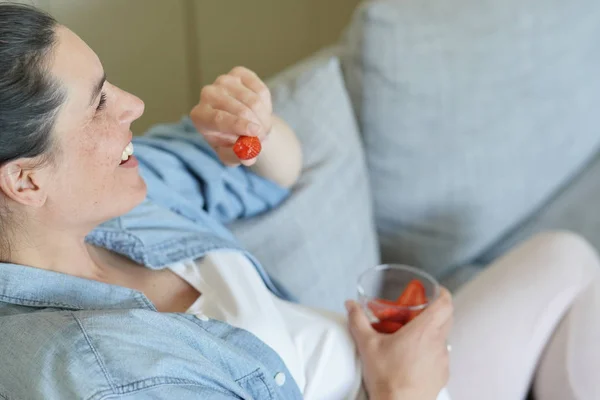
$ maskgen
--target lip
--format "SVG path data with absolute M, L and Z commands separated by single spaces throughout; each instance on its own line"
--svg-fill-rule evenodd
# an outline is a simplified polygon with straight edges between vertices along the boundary
M 133 155 L 131 155 L 127 161 L 122 164 L 119 165 L 119 167 L 124 168 L 136 168 L 139 164 L 139 162 L 137 158 Z

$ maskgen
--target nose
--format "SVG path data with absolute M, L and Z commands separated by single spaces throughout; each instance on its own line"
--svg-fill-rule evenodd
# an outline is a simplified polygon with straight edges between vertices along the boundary
M 124 93 L 125 99 L 122 100 L 123 108 L 118 121 L 122 124 L 130 124 L 142 116 L 145 108 L 145 104 L 141 99 L 136 96 L 129 93 Z

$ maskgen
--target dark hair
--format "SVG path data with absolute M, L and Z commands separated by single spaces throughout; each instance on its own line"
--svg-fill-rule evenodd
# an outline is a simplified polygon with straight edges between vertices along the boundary
M 51 133 L 58 110 L 64 100 L 64 94 L 57 83 L 48 73 L 48 61 L 56 42 L 56 33 L 57 21 L 49 15 L 31 6 L 9 3 L 0 3 L 0 166 L 10 161 L 20 158 L 38 158 L 49 161 L 52 151 L 52 138 Z M 4 257 L 6 227 L 6 219 L 0 216 L 0 254 Z
M 47 154 L 51 146 L 51 132 L 58 109 L 65 99 L 58 86 L 48 74 L 47 61 L 56 41 L 55 29 L 58 24 L 53 17 L 31 6 L 8 3 L 0 3 L 0 165 L 18 158 L 26 157 L 31 158 Z

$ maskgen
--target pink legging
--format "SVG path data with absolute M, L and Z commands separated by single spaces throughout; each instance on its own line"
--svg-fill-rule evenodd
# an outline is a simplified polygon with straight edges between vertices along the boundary
M 452 346 L 451 359 L 451 377 L 448 387 L 452 400 L 523 400 L 533 384 L 535 400 L 600 400 L 600 281 L 597 277 L 600 270 L 599 259 L 594 249 L 583 239 L 573 234 L 564 232 L 552 232 L 536 236 L 499 260 L 466 285 L 454 296 L 455 312 L 455 323 L 449 340 Z

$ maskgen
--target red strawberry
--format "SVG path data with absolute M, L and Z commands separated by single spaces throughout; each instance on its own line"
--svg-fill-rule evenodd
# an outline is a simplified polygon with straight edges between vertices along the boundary
M 399 306 L 405 306 L 407 307 L 420 305 L 427 301 L 426 298 L 425 289 L 422 283 L 419 280 L 415 279 L 408 284 L 403 292 L 396 301 Z
M 427 303 L 427 300 L 425 288 L 420 281 L 415 279 L 410 282 L 409 283 L 402 294 L 398 297 L 397 301 L 397 305 L 409 307 L 419 306 Z M 410 312 L 409 320 L 412 320 L 422 312 L 422 310 L 416 310 Z
M 408 322 L 409 316 L 409 311 L 405 309 L 400 308 L 396 303 L 382 299 L 378 299 L 375 301 L 370 301 L 368 304 L 369 309 L 371 310 L 375 317 L 381 321 L 384 320 L 392 321 L 402 323 Z
M 233 151 L 240 160 L 247 160 L 252 159 L 256 157 L 260 154 L 262 147 L 260 140 L 256 137 L 246 136 L 240 136 L 237 140 L 233 147 Z
M 372 323 L 372 326 L 377 332 L 390 334 L 396 332 L 404 325 L 398 322 L 388 321 L 382 321 L 377 323 Z

